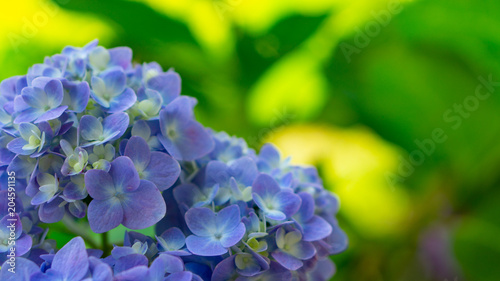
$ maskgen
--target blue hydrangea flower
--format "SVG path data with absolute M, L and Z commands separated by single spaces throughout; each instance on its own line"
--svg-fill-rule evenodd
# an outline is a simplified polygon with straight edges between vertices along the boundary
M 91 94 L 94 100 L 109 112 L 114 113 L 121 112 L 126 110 L 133 106 L 137 99 L 137 97 L 132 89 L 126 86 L 126 74 L 120 68 L 113 68 L 103 72 L 98 76 L 92 77 L 91 84 L 92 87 Z
M 125 113 L 116 113 L 106 117 L 102 122 L 97 118 L 90 115 L 86 115 L 81 118 L 80 123 L 80 132 L 83 139 L 87 141 L 87 142 L 81 145 L 84 147 L 101 144 L 115 140 L 122 136 L 125 132 L 128 126 L 129 122 L 129 116 Z
M 231 205 L 216 213 L 207 208 L 192 208 L 185 214 L 186 223 L 193 234 L 186 238 L 186 244 L 189 251 L 197 255 L 206 256 L 215 256 L 227 253 L 228 248 L 238 243 L 244 235 L 245 231 L 244 225 L 241 221 L 240 211 L 237 205 Z
M 168 152 L 173 157 L 178 160 L 191 161 L 204 156 L 210 152 L 213 148 L 214 144 L 212 139 L 208 133 L 202 125 L 193 119 L 193 111 L 192 113 L 193 101 L 187 97 L 178 97 L 164 108 L 160 112 L 160 126 L 162 135 L 158 136 L 159 140 Z
M 316 254 L 316 250 L 312 243 L 302 240 L 302 235 L 299 230 L 294 230 L 286 232 L 284 228 L 279 228 L 276 233 L 276 241 L 277 249 L 272 252 L 272 257 L 284 267 L 290 270 L 296 270 L 303 266 L 303 260 L 307 260 L 311 258 Z
M 28 108 L 20 112 L 14 121 L 14 123 L 33 122 L 37 123 L 50 120 L 60 117 L 68 107 L 64 105 L 61 105 L 64 96 L 62 83 L 59 80 L 46 77 L 40 77 L 33 80 L 31 87 L 25 87 L 22 91 L 23 102 L 28 106 Z
M 53 136 L 52 130 L 50 126 L 47 122 L 44 122 L 37 125 L 39 126 L 29 123 L 21 123 L 19 126 L 19 133 L 21 137 L 17 138 L 13 140 L 7 144 L 7 148 L 11 151 L 16 154 L 23 155 L 31 155 L 31 157 L 37 157 L 43 154 L 48 148 Z
M 129 228 L 134 229 L 146 228 L 156 223 L 165 215 L 166 209 L 165 203 L 157 187 L 152 183 L 148 181 L 140 179 L 131 159 L 123 156 L 117 158 L 111 163 L 111 167 L 108 173 L 102 170 L 90 170 L 85 175 L 85 185 L 89 194 L 93 199 L 88 208 L 88 217 L 90 226 L 94 232 L 100 233 L 108 231 L 116 227 L 121 224 Z
M 173 69 L 164 72 L 158 63 L 132 64 L 132 51 L 126 47 L 107 49 L 94 40 L 82 48 L 66 47 L 62 53 L 45 58 L 43 62 L 32 66 L 25 75 L 12 77 L 0 82 L 0 216 L 0 244 L 1 280 L 83 280 L 87 281 L 154 280 L 168 281 L 237 280 L 328 280 L 336 270 L 328 256 L 347 249 L 347 237 L 338 224 L 336 216 L 339 206 L 338 198 L 325 189 L 315 167 L 292 166 L 288 158 L 282 158 L 277 148 L 269 144 L 263 146 L 258 154 L 241 139 L 203 127 L 196 119 L 193 111 L 197 99 L 181 95 L 181 77 Z M 40 223 L 52 224 L 62 220 L 70 232 L 88 224 L 88 231 L 104 233 L 120 225 L 136 230 L 155 225 L 156 239 L 137 232 L 126 231 L 122 246 L 114 246 L 109 257 L 98 249 L 85 249 L 85 242 L 78 236 L 57 251 L 55 240 L 46 239 L 50 230 Z M 16 238 L 17 275 L 10 274 L 7 256 L 10 238 Z M 15 175 L 16 191 L 8 184 Z M 15 231 L 12 237 L 10 222 L 14 218 Z M 17 213 L 13 214 L 8 209 L 14 202 Z M 89 234 L 89 245 L 96 244 Z

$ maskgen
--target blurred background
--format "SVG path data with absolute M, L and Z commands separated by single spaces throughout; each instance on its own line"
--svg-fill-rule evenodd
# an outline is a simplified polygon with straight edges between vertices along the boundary
M 347 251 L 332 258 L 337 263 L 337 273 L 333 280 L 398 280 L 481 281 L 500 280 L 500 176 L 498 172 L 500 161 L 500 1 L 432 0 L 397 1 L 379 0 L 299 0 L 277 1 L 253 0 L 148 0 L 144 1 L 94 0 L 27 0 L 21 2 L 3 1 L 0 10 L 0 79 L 26 73 L 28 67 L 61 50 L 66 45 L 82 46 L 96 37 L 104 47 L 128 46 L 133 49 L 135 62 L 158 61 L 166 70 L 172 67 L 183 77 L 183 94 L 195 96 L 200 101 L 195 112 L 204 125 L 245 138 L 257 150 L 264 142 L 273 142 L 295 163 L 317 165 L 326 186 L 341 198 L 340 225 L 349 235 L 350 245 Z

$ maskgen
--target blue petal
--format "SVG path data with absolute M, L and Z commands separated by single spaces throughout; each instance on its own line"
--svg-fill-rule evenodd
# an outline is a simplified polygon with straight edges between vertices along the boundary
M 40 205 L 38 214 L 41 221 L 47 223 L 54 223 L 60 221 L 63 217 L 65 213 L 65 210 L 64 206 L 60 206 L 63 201 L 64 201 L 62 198 L 58 197 L 47 203 Z
M 274 259 L 284 267 L 288 269 L 293 271 L 297 270 L 303 266 L 303 262 L 299 259 L 295 257 L 280 250 L 276 250 L 271 254 Z
M 59 107 L 51 109 L 40 116 L 36 119 L 35 123 L 40 123 L 40 122 L 52 120 L 57 118 L 61 116 L 68 107 L 66 106 L 59 106 Z
M 124 218 L 122 224 L 126 227 L 133 229 L 143 229 L 154 225 L 164 217 L 166 212 L 166 204 L 161 194 L 154 184 L 145 180 L 141 180 L 139 187 L 133 192 L 126 192 L 127 199 L 122 202 L 124 213 Z
M 196 255 L 203 256 L 218 256 L 227 253 L 228 249 L 222 246 L 220 241 L 216 240 L 212 237 L 203 237 L 192 235 L 186 238 L 186 244 L 189 251 Z
M 89 98 L 90 94 L 90 89 L 89 84 L 85 81 L 80 83 L 76 83 L 65 80 L 64 79 L 63 84 L 65 91 L 64 99 L 63 100 L 62 105 L 67 105 L 69 110 L 79 113 L 84 111 L 88 103 Z
M 90 227 L 93 232 L 100 233 L 106 232 L 118 226 L 122 222 L 123 218 L 123 209 L 119 201 L 112 198 L 107 200 L 97 200 L 95 199 L 91 201 L 88 207 L 88 219 Z
M 133 106 L 136 101 L 137 101 L 137 97 L 134 91 L 130 88 L 126 88 L 122 93 L 117 96 L 116 96 L 111 99 L 108 112 L 112 113 L 121 112 L 126 110 Z
M 31 122 L 33 121 L 42 115 L 43 115 L 44 111 L 42 109 L 36 108 L 29 108 L 19 113 L 19 115 L 15 118 L 14 123 L 17 124 L 25 122 Z
M 181 169 L 179 163 L 167 154 L 162 152 L 152 152 L 150 158 L 149 164 L 143 172 L 144 174 L 144 178 L 154 183 L 158 188 L 161 191 L 165 190 L 172 186 L 177 180 L 180 174 Z
M 85 186 L 90 196 L 95 199 L 100 200 L 105 200 L 111 198 L 116 193 L 116 189 L 114 185 L 112 177 L 106 172 L 102 170 L 96 169 L 92 169 L 94 170 L 87 171 L 84 176 L 85 180 Z
M 259 174 L 255 180 L 252 185 L 252 192 L 258 194 L 262 199 L 266 200 L 266 198 L 269 198 L 280 191 L 281 189 L 278 184 L 272 177 L 267 174 L 262 173 L 260 174 Z
M 186 223 L 189 228 L 195 235 L 204 236 L 211 236 L 217 231 L 216 222 L 216 216 L 214 212 L 208 208 L 192 208 L 187 211 L 185 215 L 185 219 Z
M 51 265 L 52 269 L 62 273 L 64 280 L 81 280 L 87 273 L 89 264 L 88 260 L 88 256 L 85 247 L 85 243 L 81 237 L 76 237 L 70 241 L 62 248 L 55 255 Z
M 111 167 L 109 171 L 110 176 L 113 180 L 114 186 L 118 192 L 130 191 L 134 191 L 139 188 L 140 183 L 140 179 L 138 174 L 131 159 L 125 156 L 120 156 L 111 162 Z
M 47 105 L 48 105 L 52 108 L 54 108 L 60 105 L 63 99 L 63 87 L 61 81 L 60 81 L 56 79 L 52 79 L 45 84 L 44 90 L 47 96 Z M 37 81 L 43 78 L 38 78 L 33 81 L 33 85 L 35 86 Z
M 122 136 L 124 134 L 128 127 L 129 123 L 129 117 L 127 113 L 115 113 L 107 117 L 103 120 L 103 134 L 107 139 L 109 136 L 113 136 L 109 141 L 115 140 Z
M 47 94 L 40 88 L 31 87 L 27 87 L 22 90 L 22 97 L 25 103 L 34 108 L 37 108 L 42 109 L 47 105 L 48 101 Z
M 163 132 L 163 126 L 162 129 L 163 136 L 158 136 L 161 143 L 169 153 L 173 157 L 178 160 L 191 161 L 203 157 L 213 150 L 214 144 L 213 140 L 204 127 L 199 123 L 195 121 L 190 121 L 185 124 L 176 128 L 175 137 L 168 137 L 167 131 Z
M 147 87 L 156 91 L 160 92 L 163 98 L 164 105 L 167 105 L 180 95 L 181 87 L 181 78 L 176 72 L 172 71 L 168 71 L 167 73 L 159 75 L 148 80 Z
M 132 59 L 132 51 L 130 48 L 126 47 L 118 47 L 107 50 L 109 51 L 110 58 L 109 65 L 114 66 L 119 66 L 126 70 L 130 67 Z
M 167 248 L 163 250 L 167 251 L 172 250 L 177 250 L 182 248 L 185 244 L 185 237 L 183 233 L 180 229 L 176 227 L 172 227 L 162 233 L 160 237 L 167 243 Z
M 276 205 L 276 209 L 280 210 L 281 211 L 288 217 L 290 217 L 298 211 L 300 207 L 301 203 L 301 198 L 297 195 L 290 191 L 283 190 L 276 194 L 273 201 Z
M 224 232 L 221 238 L 220 242 L 223 247 L 230 247 L 237 244 L 239 242 L 240 242 L 244 235 L 246 230 L 245 227 L 243 223 L 239 223 L 239 225 L 234 229 L 230 231 L 226 232 Z
M 28 155 L 32 154 L 35 150 L 36 149 L 26 150 L 23 149 L 24 145 L 28 144 L 28 142 L 22 138 L 16 138 L 7 144 L 7 148 L 11 151 L 16 154 L 23 155 Z
M 90 115 L 86 115 L 81 118 L 80 123 L 80 133 L 83 139 L 90 141 L 97 140 L 99 140 L 102 136 L 103 138 L 103 126 L 99 120 L 95 117 Z
M 218 232 L 223 233 L 228 233 L 232 231 L 237 227 L 240 227 L 241 221 L 240 209 L 239 209 L 238 205 L 232 205 L 220 210 L 217 214 L 216 219 L 216 223 Z
M 132 136 L 128 141 L 124 151 L 124 155 L 128 157 L 133 161 L 134 165 L 138 172 L 142 172 L 148 165 L 150 160 L 151 154 L 149 147 L 147 143 L 143 138 L 136 136 Z M 161 170 L 157 168 L 162 167 L 161 165 L 154 168 L 159 170 Z

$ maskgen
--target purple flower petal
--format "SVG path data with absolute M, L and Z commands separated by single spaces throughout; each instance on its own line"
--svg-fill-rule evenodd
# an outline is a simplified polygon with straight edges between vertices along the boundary
M 168 71 L 167 73 L 159 75 L 148 80 L 147 85 L 148 88 L 155 90 L 161 93 L 163 99 L 164 105 L 167 105 L 180 95 L 181 87 L 181 80 L 180 75 L 173 71 Z
M 58 197 L 51 201 L 44 204 L 40 205 L 38 213 L 39 217 L 42 222 L 49 223 L 54 223 L 60 221 L 63 217 L 65 213 L 65 209 L 63 205 L 61 208 L 60 204 L 64 201 L 62 198 Z
M 228 249 L 222 246 L 221 242 L 216 240 L 211 237 L 203 237 L 192 235 L 186 238 L 186 244 L 189 251 L 196 255 L 203 256 L 218 256 L 227 253 Z
M 278 184 L 272 177 L 267 174 L 266 174 L 260 173 L 255 180 L 252 185 L 252 192 L 258 194 L 261 198 L 265 200 L 273 195 L 277 193 L 281 190 Z
M 124 134 L 128 127 L 129 123 L 129 117 L 127 113 L 122 112 L 120 113 L 115 113 L 107 117 L 103 120 L 103 135 L 106 137 L 113 135 L 112 139 L 109 139 L 109 141 L 115 140 L 122 136 Z
M 90 94 L 90 89 L 89 84 L 85 81 L 80 83 L 76 83 L 64 80 L 63 85 L 65 92 L 63 100 L 61 104 L 63 105 L 67 105 L 69 110 L 79 113 L 84 111 L 88 103 Z
M 221 245 L 224 247 L 230 247 L 237 244 L 243 237 L 246 231 L 245 227 L 243 223 L 239 223 L 237 227 L 234 229 L 228 232 L 224 232 L 220 240 Z
M 283 266 L 288 269 L 291 270 L 297 270 L 302 267 L 303 263 L 301 260 L 295 257 L 280 250 L 276 250 L 271 254 L 273 258 Z
M 132 51 L 130 48 L 126 47 L 118 47 L 107 50 L 109 51 L 110 58 L 109 65 L 115 66 L 119 66 L 123 68 L 123 70 L 125 70 L 130 67 L 132 59 Z
M 297 195 L 294 193 L 290 191 L 284 190 L 276 194 L 273 201 L 276 204 L 275 209 L 282 211 L 287 217 L 291 217 L 294 214 L 299 210 L 301 203 L 301 198 Z
M 161 191 L 165 190 L 172 186 L 177 180 L 180 174 L 181 169 L 179 163 L 174 159 L 167 154 L 162 152 L 152 152 L 150 157 L 150 161 L 147 167 L 143 172 L 144 178 L 154 183 L 158 188 Z
M 107 200 L 95 200 L 91 201 L 88 207 L 88 218 L 90 227 L 93 231 L 97 233 L 101 233 L 106 232 L 118 226 L 122 221 L 124 217 L 124 211 L 120 202 L 113 197 Z
M 122 224 L 126 227 L 133 229 L 143 229 L 153 225 L 159 221 L 165 216 L 166 210 L 166 204 L 161 194 L 154 184 L 145 180 L 141 180 L 138 188 L 133 192 L 126 192 L 127 199 L 122 202 L 124 214 L 124 216 Z
M 180 272 L 176 272 L 172 274 L 171 274 L 164 279 L 166 281 L 189 281 L 194 280 L 193 277 L 193 273 L 192 273 L 188 271 L 184 271 Z
M 54 108 L 60 105 L 63 99 L 63 87 L 61 81 L 60 81 L 56 79 L 52 79 L 45 84 L 44 90 L 46 94 L 47 98 L 47 105 L 48 105 L 52 108 Z M 43 78 L 37 78 L 32 82 L 34 87 L 36 87 L 37 83 L 38 80 Z
M 128 141 L 124 151 L 124 155 L 130 158 L 134 164 L 134 165 L 138 172 L 144 171 L 148 165 L 150 161 L 151 154 L 150 149 L 147 143 L 143 138 L 136 136 L 132 136 Z M 158 168 L 163 166 L 155 165 L 154 170 L 160 170 Z
M 204 127 L 199 123 L 195 121 L 190 121 L 185 124 L 177 127 L 174 137 L 165 137 L 165 133 L 162 126 L 163 136 L 159 136 L 159 140 L 165 148 L 175 159 L 180 160 L 191 161 L 203 157 L 213 150 L 214 144 L 213 140 Z
M 137 266 L 125 271 L 123 271 L 115 275 L 113 280 L 116 281 L 128 281 L 147 280 L 145 279 L 148 273 L 148 268 L 145 266 Z
M 168 247 L 168 248 L 163 250 L 169 251 L 173 250 L 177 250 L 181 248 L 185 245 L 185 237 L 183 233 L 180 229 L 176 227 L 172 227 L 162 233 L 160 237 L 165 241 Z
M 332 232 L 332 226 L 324 219 L 318 216 L 313 216 L 312 218 L 302 225 L 303 229 L 303 241 L 315 241 L 320 240 L 329 236 Z
M 85 186 L 90 196 L 95 199 L 100 200 L 105 200 L 111 198 L 116 193 L 116 189 L 113 182 L 111 175 L 106 172 L 102 170 L 96 169 L 92 169 L 94 170 L 87 171 L 84 176 L 85 180 Z
M 115 273 L 123 272 L 124 271 L 139 266 L 147 266 L 148 264 L 148 258 L 141 254 L 131 254 L 126 256 L 121 257 L 117 260 L 115 265 L 114 268 Z
M 118 68 L 112 68 L 108 70 L 107 70 L 100 75 L 105 85 L 105 90 L 107 93 L 114 94 L 112 93 L 119 94 L 121 93 L 125 90 L 126 86 L 126 76 L 124 72 L 120 69 Z M 94 81 L 92 81 L 92 85 L 94 88 Z
M 120 156 L 111 162 L 111 167 L 109 173 L 113 181 L 115 187 L 118 192 L 129 191 L 133 191 L 138 188 L 140 183 L 140 179 L 138 174 L 131 159 L 125 156 Z
M 62 273 L 64 280 L 80 280 L 86 275 L 89 266 L 88 257 L 83 239 L 80 237 L 76 237 L 70 241 L 62 248 L 56 253 L 52 262 L 51 269 L 55 270 Z

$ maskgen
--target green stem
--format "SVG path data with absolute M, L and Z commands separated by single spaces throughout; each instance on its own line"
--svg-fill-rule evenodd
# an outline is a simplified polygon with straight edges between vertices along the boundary
M 88 234 L 88 228 L 85 228 L 75 222 L 75 221 L 67 215 L 63 217 L 63 223 L 66 229 L 70 231 L 72 233 L 83 238 L 88 245 L 95 249 L 98 249 L 99 247 L 98 243 Z
M 108 256 L 109 255 L 111 250 L 109 246 L 109 243 L 108 234 L 109 233 L 105 232 L 101 234 L 102 244 L 103 255 L 106 256 Z

